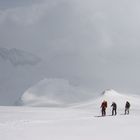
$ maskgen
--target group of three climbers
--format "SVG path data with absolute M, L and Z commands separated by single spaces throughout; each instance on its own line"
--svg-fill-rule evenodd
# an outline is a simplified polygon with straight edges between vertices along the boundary
M 106 116 L 106 115 L 107 101 L 104 100 L 101 105 L 101 108 L 102 116 Z M 117 115 L 117 105 L 114 101 L 111 106 L 112 108 L 112 116 L 115 115 Z M 125 106 L 125 115 L 128 114 L 129 114 L 130 104 L 127 100 Z

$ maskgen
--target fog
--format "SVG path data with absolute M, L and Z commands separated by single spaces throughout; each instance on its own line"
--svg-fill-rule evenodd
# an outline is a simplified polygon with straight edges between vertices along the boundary
M 140 2 L 137 0 L 130 1 L 124 0 L 113 1 L 113 0 L 66 0 L 23 0 L 0 0 L 0 47 L 10 49 L 15 48 L 32 53 L 41 58 L 42 62 L 35 66 L 12 66 L 8 63 L 2 60 L 0 62 L 0 85 L 0 95 L 2 102 L 1 104 L 10 104 L 14 102 L 16 98 L 20 96 L 25 90 L 39 81 L 45 78 L 59 78 L 68 80 L 71 84 L 90 90 L 94 94 L 102 92 L 104 89 L 112 88 L 119 91 L 133 93 L 139 93 L 139 86 L 140 80 L 139 76 L 140 66 L 140 43 L 139 39 L 140 27 Z M 10 86 L 12 82 L 13 86 L 11 88 Z M 8 98 L 11 97 L 11 102 Z

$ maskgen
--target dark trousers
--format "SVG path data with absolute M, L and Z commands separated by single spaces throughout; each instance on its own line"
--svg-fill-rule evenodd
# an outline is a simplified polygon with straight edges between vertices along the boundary
M 106 108 L 102 108 L 102 116 L 106 116 Z
M 118 115 L 117 114 L 116 108 L 113 108 L 112 111 L 112 116 L 114 115 Z
M 129 114 L 129 108 L 125 108 L 125 114 Z

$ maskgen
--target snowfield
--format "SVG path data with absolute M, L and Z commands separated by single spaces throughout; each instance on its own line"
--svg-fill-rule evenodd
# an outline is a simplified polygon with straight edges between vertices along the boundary
M 132 96 L 126 97 L 126 95 L 115 94 L 114 91 L 107 91 L 107 94 L 105 93 L 98 99 L 87 103 L 74 105 L 72 106 L 60 108 L 48 107 L 27 107 L 23 106 L 15 107 L 0 107 L 0 136 L 1 140 L 104 140 L 133 140 L 131 139 L 139 140 L 140 136 L 139 130 L 140 128 L 140 109 L 138 104 L 139 98 L 135 98 Z M 101 117 L 100 108 L 100 101 L 104 98 L 111 100 L 115 100 L 119 101 L 119 98 L 122 99 L 122 96 L 128 98 L 132 102 L 131 106 L 130 115 L 124 115 L 124 104 L 118 106 L 118 112 L 117 116 L 110 116 L 111 112 L 110 103 L 108 104 L 107 117 Z M 138 103 L 133 106 L 134 101 Z

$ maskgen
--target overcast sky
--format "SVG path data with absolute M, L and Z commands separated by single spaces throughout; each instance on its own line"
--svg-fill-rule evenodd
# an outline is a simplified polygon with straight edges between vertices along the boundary
M 69 80 L 74 84 L 100 91 L 110 87 L 120 91 L 139 93 L 140 89 L 139 85 L 140 81 L 140 1 L 136 0 L 131 1 L 123 0 L 46 0 L 0 0 L 0 46 L 7 48 L 16 48 L 28 51 L 40 57 L 43 61 L 37 72 L 31 77 L 36 76 L 42 78 L 63 78 Z

